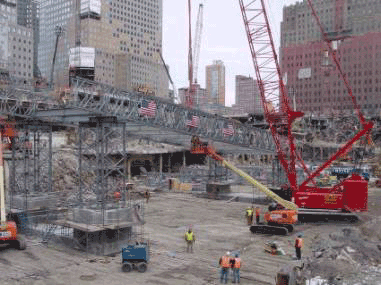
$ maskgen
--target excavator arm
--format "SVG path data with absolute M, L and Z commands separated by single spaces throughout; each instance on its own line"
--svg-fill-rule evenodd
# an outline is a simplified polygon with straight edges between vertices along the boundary
M 287 209 L 298 211 L 298 206 L 295 204 L 282 198 L 273 192 L 268 188 L 253 178 L 243 171 L 239 169 L 232 164 L 228 162 L 220 155 L 216 153 L 215 149 L 207 144 L 200 141 L 199 137 L 193 135 L 192 140 L 192 146 L 191 153 L 196 154 L 202 154 L 207 155 L 216 160 L 221 162 L 222 165 L 242 177 L 251 184 L 257 188 L 266 195 L 274 200 L 281 205 Z

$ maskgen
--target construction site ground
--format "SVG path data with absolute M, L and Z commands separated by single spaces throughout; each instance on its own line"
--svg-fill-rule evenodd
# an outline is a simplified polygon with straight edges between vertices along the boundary
M 46 246 L 31 237 L 27 237 L 28 248 L 24 251 L 7 248 L 0 248 L 0 284 L 154 284 L 158 285 L 197 284 L 219 284 L 219 276 L 218 259 L 227 251 L 239 250 L 243 261 L 241 273 L 241 284 L 275 284 L 274 279 L 277 271 L 282 267 L 289 265 L 297 265 L 301 262 L 293 260 L 295 233 L 303 232 L 305 241 L 303 256 L 305 261 L 316 257 L 316 250 L 322 256 L 330 250 L 317 249 L 317 245 L 324 246 L 326 240 L 340 242 L 340 234 L 345 233 L 341 247 L 346 248 L 345 242 L 347 238 L 353 241 L 350 252 L 361 253 L 363 246 L 365 255 L 363 262 L 373 268 L 371 274 L 375 280 L 381 280 L 381 270 L 377 273 L 381 259 L 381 234 L 379 226 L 381 215 L 381 188 L 371 188 L 369 192 L 369 212 L 361 215 L 364 222 L 356 224 L 306 224 L 296 226 L 296 231 L 288 236 L 253 235 L 249 230 L 244 216 L 245 208 L 250 204 L 230 201 L 198 198 L 190 194 L 180 193 L 154 192 L 146 207 L 145 218 L 145 235 L 151 242 L 151 257 L 147 272 L 141 273 L 134 271 L 126 274 L 121 271 L 121 259 L 120 254 L 113 257 L 101 257 L 91 255 L 51 243 Z M 315 268 L 309 268 L 309 274 L 319 275 L 326 278 L 339 275 L 343 278 L 349 278 L 364 268 L 362 264 L 357 264 L 356 258 L 348 258 L 352 260 L 332 260 L 332 266 L 329 262 L 317 263 Z M 186 230 L 191 224 L 196 234 L 194 253 L 187 253 L 183 236 Z M 264 251 L 264 244 L 269 241 L 277 241 L 286 254 L 282 256 L 269 254 Z M 356 284 L 381 284 L 376 281 Z M 360 232 L 357 241 L 354 232 Z M 370 246 L 375 246 L 376 250 L 369 251 Z M 330 248 L 341 248 L 336 245 Z

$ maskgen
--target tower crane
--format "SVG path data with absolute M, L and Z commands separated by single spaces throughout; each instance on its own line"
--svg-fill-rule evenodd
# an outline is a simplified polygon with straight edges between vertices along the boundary
M 185 96 L 185 107 L 192 108 L 194 104 L 195 91 L 195 83 L 197 83 L 197 75 L 200 47 L 201 38 L 203 22 L 203 6 L 202 2 L 199 6 L 198 17 L 197 19 L 194 45 L 192 49 L 192 41 L 191 10 L 191 0 L 188 0 L 189 34 L 188 57 L 188 76 L 189 86 Z
M 203 6 L 204 6 L 201 2 L 199 5 L 198 15 L 196 24 L 195 41 L 194 39 L 193 54 L 194 64 L 193 75 L 194 83 L 197 83 L 198 68 L 200 51 L 201 41 L 202 32 L 203 26 Z
M 188 52 L 188 76 L 189 86 L 185 96 L 185 106 L 191 108 L 193 107 L 194 90 L 193 81 L 193 72 L 192 43 L 191 22 L 191 0 L 188 0 L 188 12 L 189 30 L 188 35 L 189 39 Z
M 270 26 L 264 0 L 239 0 L 240 7 L 248 41 L 258 84 L 265 117 L 271 131 L 280 163 L 288 177 L 288 184 L 283 195 L 299 206 L 299 220 L 301 212 L 307 216 L 330 215 L 334 213 L 339 216 L 346 216 L 342 212 L 367 211 L 367 196 L 368 182 L 360 176 L 355 174 L 350 177 L 331 187 L 320 187 L 310 184 L 317 175 L 341 155 L 350 149 L 353 144 L 372 129 L 373 123 L 367 122 L 361 112 L 345 74 L 341 68 L 331 42 L 328 38 L 312 4 L 312 0 L 307 0 L 320 29 L 323 39 L 327 44 L 330 55 L 335 64 L 351 98 L 355 109 L 362 125 L 362 129 L 330 158 L 311 174 L 308 173 L 305 164 L 300 155 L 296 150 L 294 138 L 291 126 L 295 119 L 304 115 L 302 111 L 294 111 L 290 106 L 285 85 L 283 81 Z M 307 178 L 299 185 L 296 172 L 296 161 L 301 163 L 307 174 Z M 316 210 L 324 208 L 324 212 Z

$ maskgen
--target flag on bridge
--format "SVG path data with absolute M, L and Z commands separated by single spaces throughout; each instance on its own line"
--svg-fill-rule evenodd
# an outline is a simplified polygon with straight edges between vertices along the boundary
M 191 115 L 193 116 L 189 116 L 189 118 L 186 122 L 186 126 L 189 127 L 198 128 L 200 122 L 200 118 L 196 115 Z
M 225 123 L 225 128 L 222 129 L 223 135 L 226 136 L 230 136 L 234 135 L 234 131 L 233 124 L 229 122 L 230 123 Z
M 147 100 L 143 100 L 141 106 L 138 111 L 139 115 L 149 117 L 155 117 L 156 109 L 157 106 L 156 105 L 155 101 L 152 100 L 148 102 Z

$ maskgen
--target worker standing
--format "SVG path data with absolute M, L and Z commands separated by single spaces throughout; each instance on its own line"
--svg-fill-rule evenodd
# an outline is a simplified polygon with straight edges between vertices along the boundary
M 235 256 L 235 258 L 231 258 L 235 261 L 233 263 L 232 261 L 233 279 L 232 283 L 240 283 L 240 273 L 241 263 L 241 259 L 237 253 Z
M 224 280 L 225 284 L 227 283 L 228 279 L 229 268 L 231 267 L 230 259 L 230 252 L 226 252 L 226 254 L 220 258 L 219 263 L 219 264 L 221 267 L 221 272 L 220 281 L 222 284 Z
M 260 209 L 258 206 L 255 210 L 256 220 L 256 224 L 260 224 Z
M 301 250 L 303 246 L 303 241 L 302 234 L 299 234 L 295 240 L 295 244 L 296 258 L 299 260 L 301 260 Z
M 193 243 L 194 243 L 196 239 L 194 234 L 191 228 L 189 228 L 189 230 L 185 233 L 184 238 L 187 244 L 187 252 L 191 251 L 192 254 L 193 252 Z
M 144 196 L 146 199 L 146 203 L 148 203 L 150 196 L 150 191 L 148 190 L 146 190 L 144 194 Z
M 248 225 L 252 225 L 253 217 L 253 207 L 250 207 L 246 209 L 246 214 Z

